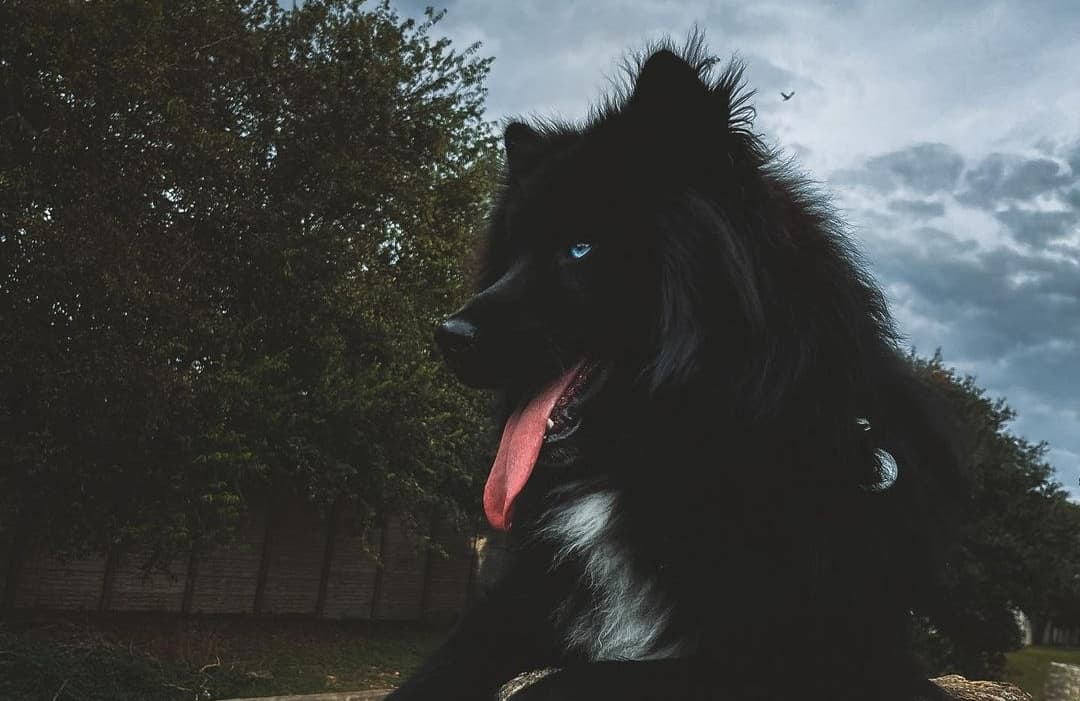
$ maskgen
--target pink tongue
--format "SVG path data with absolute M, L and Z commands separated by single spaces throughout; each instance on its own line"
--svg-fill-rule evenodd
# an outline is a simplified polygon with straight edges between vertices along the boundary
M 485 486 L 483 501 L 486 515 L 493 528 L 504 531 L 509 530 L 513 502 L 524 488 L 536 464 L 546 430 L 546 423 L 556 403 L 578 373 L 579 368 L 574 368 L 559 378 L 526 405 L 507 420 L 493 466 Z

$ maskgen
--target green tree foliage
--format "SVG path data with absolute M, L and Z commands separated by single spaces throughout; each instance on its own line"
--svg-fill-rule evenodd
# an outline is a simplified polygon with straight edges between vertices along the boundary
M 941 598 L 931 616 L 942 670 L 959 671 L 973 677 L 1001 676 L 1005 652 L 1019 647 L 1019 629 L 1014 611 L 1021 610 L 1033 618 L 1036 638 L 1051 618 L 1064 623 L 1080 602 L 1080 506 L 1070 502 L 1045 458 L 1047 446 L 1030 442 L 1009 432 L 1008 425 L 1015 415 L 1004 399 L 991 400 L 970 375 L 962 377 L 944 366 L 939 355 L 929 360 L 913 358 L 920 375 L 944 392 L 956 416 L 960 453 L 969 477 L 970 498 L 961 522 L 960 541 L 942 581 Z
M 423 22 L 400 19 L 386 2 L 372 6 L 349 0 L 310 0 L 291 12 L 271 0 L 247 2 L 11 0 L 0 4 L 0 463 L 0 508 L 30 531 L 64 544 L 94 546 L 138 536 L 179 544 L 220 532 L 253 497 L 287 489 L 325 505 L 345 496 L 365 513 L 471 507 L 483 452 L 482 407 L 442 370 L 431 344 L 432 323 L 464 295 L 466 252 L 472 250 L 496 169 L 496 142 L 483 118 L 484 81 L 490 60 L 429 35 L 439 16 L 429 12 Z

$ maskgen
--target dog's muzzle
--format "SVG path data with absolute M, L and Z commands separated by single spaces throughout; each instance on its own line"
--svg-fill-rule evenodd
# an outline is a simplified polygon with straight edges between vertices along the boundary
M 449 368 L 464 385 L 474 388 L 493 388 L 499 385 L 497 375 L 493 372 L 492 359 L 485 357 L 484 349 L 480 347 L 481 340 L 478 326 L 457 312 L 444 320 L 435 327 L 435 339 Z
M 475 325 L 468 321 L 455 315 L 447 318 L 436 326 L 435 339 L 445 357 L 450 358 L 459 358 L 473 351 L 476 345 L 478 329 Z

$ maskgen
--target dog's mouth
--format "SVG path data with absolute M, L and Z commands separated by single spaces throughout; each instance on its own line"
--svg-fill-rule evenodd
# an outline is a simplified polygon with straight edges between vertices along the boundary
M 582 362 L 556 379 L 512 415 L 505 424 L 498 451 L 484 490 L 484 505 L 486 516 L 493 527 L 500 530 L 509 530 L 514 502 L 523 489 L 537 464 L 542 451 L 554 462 L 565 460 L 564 446 L 581 426 L 581 409 L 592 381 L 597 373 L 596 364 L 589 362 Z
M 544 435 L 544 445 L 550 445 L 565 440 L 575 433 L 581 421 L 580 411 L 585 390 L 589 385 L 595 374 L 596 368 L 594 364 L 585 363 L 575 370 L 572 381 L 559 396 L 546 421 L 546 431 Z

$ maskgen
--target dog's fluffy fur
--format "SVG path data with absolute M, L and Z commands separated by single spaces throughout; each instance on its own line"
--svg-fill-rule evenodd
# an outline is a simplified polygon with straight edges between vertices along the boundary
M 444 325 L 442 344 L 451 367 L 470 385 L 498 388 L 504 420 L 565 370 L 584 360 L 592 370 L 575 404 L 571 436 L 547 443 L 513 511 L 514 560 L 502 580 L 465 616 L 445 646 L 391 698 L 488 700 L 503 683 L 522 671 L 551 667 L 561 669 L 514 698 L 534 699 L 812 699 L 882 701 L 914 698 L 925 683 L 907 640 L 912 612 L 922 607 L 942 550 L 949 496 L 957 485 L 950 442 L 929 391 L 916 381 L 899 347 L 881 294 L 861 266 L 839 224 L 816 192 L 757 139 L 737 63 L 719 71 L 696 38 L 683 47 L 659 46 L 633 68 L 630 83 L 583 125 L 513 123 L 506 129 L 507 171 L 491 216 L 478 294 Z M 881 449 L 896 458 L 899 475 L 883 482 Z

